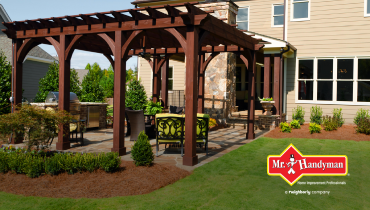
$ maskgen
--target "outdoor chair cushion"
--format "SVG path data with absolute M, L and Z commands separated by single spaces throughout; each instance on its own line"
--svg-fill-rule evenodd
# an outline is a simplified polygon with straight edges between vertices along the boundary
M 183 119 L 181 115 L 173 114 L 157 114 L 156 117 L 157 137 L 158 142 L 177 142 L 182 140 L 182 135 Z

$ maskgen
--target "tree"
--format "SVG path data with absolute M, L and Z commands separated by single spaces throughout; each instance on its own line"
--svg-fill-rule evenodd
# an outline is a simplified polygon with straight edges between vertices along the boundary
M 49 66 L 48 71 L 46 74 L 44 78 L 40 79 L 39 84 L 39 88 L 38 93 L 37 93 L 35 98 L 35 102 L 45 102 L 46 97 L 47 95 L 50 91 L 57 92 L 59 91 L 59 64 L 55 62 Z M 71 69 L 70 76 L 70 91 L 76 93 L 79 98 L 81 96 L 81 92 L 80 83 L 78 79 L 78 75 L 75 69 Z
M 126 107 L 130 107 L 134 110 L 142 110 L 144 109 L 147 102 L 147 98 L 146 93 L 144 87 L 141 83 L 141 80 L 134 79 L 129 82 L 128 87 L 126 94 L 126 96 L 125 103 Z
M 87 75 L 84 78 L 82 82 L 82 89 L 81 94 L 80 101 L 85 102 L 104 102 L 105 98 L 103 89 L 100 85 L 100 81 L 103 75 L 103 72 L 100 67 L 97 63 L 94 63 L 92 67 L 89 63 L 88 65 L 84 68 L 89 70 Z
M 126 82 L 128 82 L 137 77 L 135 77 L 135 73 L 131 68 L 127 70 L 126 71 Z
M 112 69 L 110 68 L 107 69 L 109 70 L 104 70 L 104 73 L 100 81 L 100 85 L 103 89 L 104 95 L 106 98 L 111 98 L 113 97 L 114 89 L 114 73 Z
M 6 56 L 1 51 L 0 54 L 0 115 L 10 113 L 11 109 L 11 104 L 9 100 L 11 96 L 11 77 L 12 67 L 10 63 L 6 60 Z

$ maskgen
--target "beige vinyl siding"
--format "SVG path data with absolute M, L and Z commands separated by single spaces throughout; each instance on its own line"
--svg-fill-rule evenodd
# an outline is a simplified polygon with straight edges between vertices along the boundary
M 148 97 L 152 97 L 152 70 L 150 65 L 147 61 L 142 58 L 139 58 L 139 63 L 138 61 L 139 69 L 139 73 L 138 75 L 141 79 L 145 89 Z M 173 67 L 173 90 L 184 90 L 185 84 L 185 63 L 177 61 L 171 60 L 169 65 Z
M 289 17 L 288 22 L 288 33 L 287 40 L 297 48 L 297 57 L 316 56 L 344 56 L 351 55 L 355 56 L 366 55 L 370 55 L 369 49 L 370 47 L 370 43 L 368 39 L 370 21 L 370 17 L 364 17 L 364 0 L 328 1 L 330 0 L 320 1 L 315 1 L 311 0 L 310 5 L 310 21 L 291 21 L 291 15 L 292 5 L 290 0 L 288 6 L 289 7 L 288 12 Z
M 287 82 L 286 86 L 287 96 L 287 112 L 288 120 L 291 121 L 292 119 L 292 110 L 298 105 L 302 106 L 305 110 L 305 121 L 310 123 L 310 108 L 316 105 L 321 107 L 323 111 L 323 116 L 327 115 L 332 116 L 332 112 L 334 108 L 342 108 L 343 117 L 345 120 L 345 124 L 353 124 L 353 120 L 355 116 L 357 111 L 361 108 L 366 109 L 370 109 L 370 106 L 351 105 L 329 104 L 331 105 L 323 104 L 309 104 L 295 103 L 295 87 L 296 75 L 295 71 L 296 65 L 296 58 L 288 58 L 287 61 Z
M 271 27 L 272 23 L 272 4 L 275 4 L 284 3 L 284 0 L 279 1 L 273 0 L 275 1 L 269 0 L 254 0 L 250 1 L 242 0 L 235 0 L 234 3 L 236 4 L 240 7 L 244 7 L 249 6 L 249 31 L 255 32 L 261 34 L 274 37 L 274 38 L 283 39 L 283 27 Z

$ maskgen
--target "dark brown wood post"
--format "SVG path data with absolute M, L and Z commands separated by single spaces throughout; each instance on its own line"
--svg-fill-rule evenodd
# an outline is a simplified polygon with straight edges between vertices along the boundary
M 248 111 L 248 125 L 246 137 L 248 139 L 254 139 L 255 137 L 254 129 L 255 113 L 255 96 L 256 92 L 255 87 L 256 64 L 256 55 L 255 51 L 250 51 L 251 53 L 251 59 L 248 63 L 248 71 L 249 75 L 248 86 L 248 102 L 249 106 Z
M 197 96 L 198 94 L 197 85 L 198 51 L 199 29 L 193 26 L 187 26 L 186 42 L 187 46 L 186 51 L 186 93 L 185 95 L 186 99 L 185 114 L 186 112 L 185 123 L 185 154 L 183 158 L 183 165 L 192 166 L 198 164 L 198 157 L 196 154 L 196 134 L 197 112 Z
M 113 152 L 118 152 L 120 156 L 125 155 L 126 153 L 126 148 L 124 144 L 125 138 L 125 106 L 126 74 L 126 59 L 124 56 L 122 59 L 122 53 L 123 40 L 122 31 L 116 31 L 115 33 L 114 64 L 115 73 L 114 74 L 114 110 L 113 139 L 113 148 L 110 150 Z
M 283 112 L 283 87 L 284 79 L 283 75 L 284 69 L 283 67 L 284 63 L 284 59 L 282 55 L 279 57 L 281 57 L 280 68 L 280 81 L 279 85 L 280 91 L 279 90 L 280 98 L 280 104 L 279 109 L 280 107 L 279 111 L 281 115 Z
M 270 90 L 271 82 L 271 65 L 270 61 L 271 59 L 271 55 L 269 54 L 264 54 L 264 92 L 263 97 L 266 98 L 270 98 L 271 96 Z
M 153 61 L 153 92 L 152 96 L 153 98 L 153 102 L 159 102 L 160 92 L 161 74 L 161 70 L 158 65 L 159 63 L 159 58 L 156 56 L 154 56 Z
M 198 73 L 198 113 L 204 113 L 204 98 L 205 80 L 205 74 L 204 76 L 205 71 L 204 67 L 205 61 L 205 55 L 203 52 L 200 56 L 199 54 Z
M 162 100 L 164 105 L 164 109 L 167 109 L 168 107 L 168 85 L 169 67 L 169 60 L 167 57 L 166 60 L 162 67 L 162 83 L 161 92 Z
M 274 89 L 274 93 L 273 100 L 275 101 L 276 115 L 279 115 L 280 113 L 280 80 L 281 82 L 280 75 L 280 69 L 281 67 L 280 62 L 280 58 L 281 54 L 274 54 Z
M 59 100 L 58 107 L 60 110 L 64 110 L 68 112 L 70 111 L 70 60 L 66 55 L 66 49 L 68 46 L 66 35 L 60 35 L 59 48 L 59 54 L 58 52 L 59 60 Z M 59 125 L 58 141 L 56 144 L 56 150 L 65 150 L 70 148 L 69 133 L 69 123 L 64 125 Z
M 13 78 L 13 84 L 14 100 L 13 105 L 12 103 L 13 109 L 11 110 L 15 111 L 17 106 L 20 106 L 22 102 L 22 82 L 23 66 L 23 62 L 22 60 L 18 60 L 18 56 L 17 55 L 19 51 L 19 49 L 22 45 L 22 40 L 16 39 L 18 40 L 13 40 L 14 45 L 13 50 L 14 50 L 13 55 L 13 63 L 14 67 Z M 22 143 L 23 141 L 23 136 L 21 137 L 16 137 L 11 139 L 11 144 L 15 144 Z

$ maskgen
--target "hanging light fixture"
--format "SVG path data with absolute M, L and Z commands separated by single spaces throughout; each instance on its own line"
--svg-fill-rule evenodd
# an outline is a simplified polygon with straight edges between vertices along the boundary
M 151 54 L 146 52 L 146 48 L 145 45 L 146 41 L 144 40 L 146 40 L 146 36 L 143 36 L 143 39 L 140 39 L 140 43 L 141 41 L 140 45 L 142 46 L 143 52 L 141 52 L 140 51 L 139 56 L 147 60 L 149 60 L 151 56 Z

